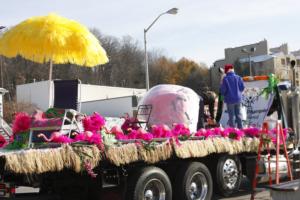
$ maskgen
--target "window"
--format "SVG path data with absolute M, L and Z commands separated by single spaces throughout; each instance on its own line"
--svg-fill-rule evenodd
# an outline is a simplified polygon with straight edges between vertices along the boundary
M 285 65 L 285 59 L 281 59 L 281 64 L 284 65 Z
M 286 62 L 289 66 L 290 62 L 290 58 L 288 56 L 286 59 Z

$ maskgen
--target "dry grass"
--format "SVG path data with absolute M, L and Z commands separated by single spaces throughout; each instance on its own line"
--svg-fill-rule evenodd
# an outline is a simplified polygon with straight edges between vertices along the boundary
M 146 148 L 143 146 L 133 143 L 125 144 L 118 146 L 109 146 L 103 155 L 100 151 L 95 145 L 78 146 L 64 145 L 58 148 L 21 150 L 13 152 L 0 153 L 0 156 L 6 158 L 5 169 L 17 173 L 41 173 L 51 171 L 60 171 L 66 168 L 72 169 L 76 172 L 80 172 L 83 168 L 83 163 L 88 160 L 91 164 L 93 168 L 98 165 L 103 156 L 104 156 L 113 164 L 117 166 L 139 161 L 143 161 L 147 163 L 155 163 L 160 161 L 169 159 L 174 154 L 179 158 L 205 157 L 206 156 L 213 153 L 221 153 L 236 154 L 244 152 L 257 152 L 259 143 L 259 139 L 255 138 L 246 138 L 246 137 L 239 141 L 226 138 L 214 138 L 203 140 L 194 140 L 180 141 L 179 144 L 174 141 L 170 142 L 168 141 Z M 273 144 L 270 144 L 271 148 L 275 148 Z
M 6 161 L 5 164 L 5 169 L 12 172 L 19 173 L 41 173 L 55 171 L 60 171 L 66 168 L 72 169 L 77 172 L 83 171 L 83 162 L 88 160 L 91 164 L 92 168 L 98 165 L 101 159 L 100 150 L 95 146 L 88 145 L 79 147 L 72 147 L 69 145 L 64 145 L 58 148 L 40 149 L 23 150 L 11 152 L 2 153 L 0 156 L 4 157 Z

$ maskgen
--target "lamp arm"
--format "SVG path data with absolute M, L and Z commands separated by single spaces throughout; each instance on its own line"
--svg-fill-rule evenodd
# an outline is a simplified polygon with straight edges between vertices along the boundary
M 148 27 L 149 28 L 144 29 L 145 34 L 154 24 L 162 15 L 166 14 L 166 12 L 163 12 L 165 13 L 161 13 Z

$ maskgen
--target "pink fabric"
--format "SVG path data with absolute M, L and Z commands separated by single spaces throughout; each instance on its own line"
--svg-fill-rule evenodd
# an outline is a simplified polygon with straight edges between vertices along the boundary
M 46 118 L 46 117 L 43 111 L 37 110 L 37 112 L 36 110 L 32 116 L 32 123 L 31 127 L 44 127 L 61 126 L 62 124 L 62 119 L 60 118 Z
M 45 118 L 43 119 L 32 121 L 32 127 L 45 127 L 60 126 L 62 125 L 62 119 L 60 118 L 55 118 L 49 119 Z

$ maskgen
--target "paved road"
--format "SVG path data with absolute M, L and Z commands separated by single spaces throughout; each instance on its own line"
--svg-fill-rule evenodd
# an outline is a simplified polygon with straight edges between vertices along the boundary
M 250 182 L 247 180 L 249 179 L 244 178 L 242 182 L 240 191 L 232 196 L 228 198 L 221 197 L 217 196 L 214 197 L 214 200 L 250 200 L 251 193 L 250 192 Z M 262 192 L 258 192 L 255 196 L 255 200 L 271 200 L 270 194 L 269 191 L 264 191 Z M 263 186 L 264 185 L 259 185 L 259 187 Z
M 239 192 L 240 193 L 234 195 L 234 196 L 227 198 L 215 197 L 214 200 L 250 200 L 251 193 L 250 195 L 250 193 L 245 191 L 243 191 Z M 256 194 L 255 199 L 256 200 L 271 200 L 270 193 L 267 191 L 263 191 L 265 192 L 260 192 Z
M 245 178 L 242 182 L 241 188 L 239 192 L 231 197 L 225 198 L 219 196 L 215 196 L 214 195 L 213 200 L 250 200 L 250 197 L 251 193 L 249 192 L 250 186 L 250 184 L 248 180 L 246 179 Z M 270 195 L 271 194 L 267 191 L 256 193 L 255 200 L 271 200 Z M 39 189 L 35 189 L 27 187 L 19 187 L 16 192 L 19 193 L 25 193 L 29 192 L 30 193 L 34 192 L 38 192 Z

